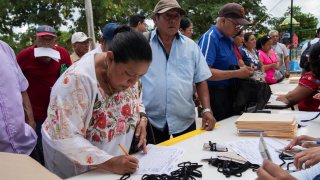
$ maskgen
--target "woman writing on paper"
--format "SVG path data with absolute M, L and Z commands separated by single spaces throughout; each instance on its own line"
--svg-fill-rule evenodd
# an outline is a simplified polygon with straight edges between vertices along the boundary
M 87 170 L 93 166 L 115 173 L 122 174 L 135 172 L 138 165 L 138 160 L 130 156 L 125 156 L 118 146 L 119 143 L 128 151 L 134 135 L 139 137 L 137 145 L 142 147 L 146 154 L 146 121 L 140 120 L 139 111 L 141 88 L 139 78 L 146 73 L 151 62 L 152 54 L 149 44 L 143 35 L 137 32 L 131 30 L 127 26 L 116 30 L 115 35 L 108 52 L 97 54 L 88 54 L 84 56 L 84 60 L 71 66 L 58 80 L 52 89 L 48 111 L 48 116 L 42 127 L 44 154 L 46 167 L 51 171 L 63 178 L 71 177 Z
M 320 45 L 315 45 L 310 54 L 308 64 L 311 70 L 307 73 L 305 73 L 299 81 L 299 83 L 297 87 L 293 90 L 284 95 L 280 96 L 276 99 L 290 105 L 294 105 L 298 103 L 298 107 L 300 111 L 320 111 L 319 109 L 320 101 L 316 94 L 317 94 L 319 88 L 320 82 Z

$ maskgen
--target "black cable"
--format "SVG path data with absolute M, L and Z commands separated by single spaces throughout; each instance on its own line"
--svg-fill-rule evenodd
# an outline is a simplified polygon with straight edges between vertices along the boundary
M 170 175 L 164 174 L 159 175 L 155 174 L 145 174 L 142 176 L 142 180 L 195 180 L 195 177 L 199 177 L 200 179 L 202 176 L 202 175 L 201 171 L 197 170 L 199 168 L 203 166 L 197 163 L 192 163 L 188 161 L 189 162 L 185 162 L 178 164 L 179 169 L 176 170 L 170 173 Z
M 320 113 L 318 113 L 314 118 L 306 120 L 301 120 L 301 122 L 308 122 L 314 120 L 318 117 L 319 117 Z

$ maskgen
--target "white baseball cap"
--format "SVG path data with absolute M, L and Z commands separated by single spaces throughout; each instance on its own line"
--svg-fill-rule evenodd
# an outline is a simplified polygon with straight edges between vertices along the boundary
M 92 40 L 92 38 L 87 36 L 85 33 L 81 32 L 76 32 L 72 35 L 71 42 L 73 44 L 77 42 L 83 42 L 87 40 Z

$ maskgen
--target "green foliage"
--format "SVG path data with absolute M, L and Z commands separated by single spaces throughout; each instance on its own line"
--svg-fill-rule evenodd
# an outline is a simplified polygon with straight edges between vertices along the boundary
M 301 41 L 308 39 L 312 39 L 314 38 L 318 22 L 318 20 L 315 16 L 310 13 L 303 13 L 300 6 L 293 6 L 293 18 L 298 22 L 300 22 L 300 26 L 294 26 L 294 32 L 298 35 L 300 43 Z M 280 27 L 279 24 L 280 24 L 286 19 L 284 18 L 290 17 L 291 8 L 289 7 L 286 12 L 285 12 L 283 17 L 277 18 L 272 18 L 269 22 L 273 27 L 273 28 L 278 30 L 280 32 L 285 31 L 290 32 L 290 27 L 288 26 L 284 27 Z
M 47 24 L 52 26 L 58 30 L 70 22 L 75 26 L 68 26 L 68 32 L 58 32 L 58 36 L 59 40 L 58 44 L 66 48 L 71 52 L 71 48 L 70 37 L 73 32 L 80 31 L 87 33 L 87 25 L 86 21 L 84 0 L 7 0 L 0 0 L 3 9 L 0 13 L 0 39 L 6 41 L 17 53 L 33 43 L 36 25 Z M 130 15 L 138 13 L 144 15 L 148 18 L 151 18 L 152 12 L 158 0 L 92 0 L 94 27 L 96 35 L 96 39 L 99 39 L 101 30 L 106 22 L 117 22 L 122 24 L 126 24 Z M 192 21 L 194 25 L 194 31 L 196 40 L 202 34 L 207 31 L 217 18 L 219 9 L 231 0 L 178 0 L 182 8 L 186 10 L 188 16 Z M 254 26 L 250 27 L 254 32 L 267 32 L 267 28 L 262 23 L 270 18 L 266 13 L 266 8 L 262 6 L 261 0 L 252 1 L 234 0 L 233 2 L 239 3 L 243 5 L 246 11 L 246 15 Z M 21 34 L 17 34 L 16 28 L 22 27 L 28 27 L 27 31 Z
M 31 45 L 33 41 L 36 27 L 38 25 L 46 24 L 52 26 L 57 30 L 63 25 L 67 25 L 67 20 L 74 21 L 73 17 L 74 7 L 78 4 L 76 1 L 68 0 L 28 0 L 0 0 L 2 11 L 0 11 L 0 39 L 7 42 L 15 51 L 17 53 L 23 49 Z M 28 29 L 25 33 L 21 34 L 17 34 L 16 29 L 23 27 L 27 27 Z

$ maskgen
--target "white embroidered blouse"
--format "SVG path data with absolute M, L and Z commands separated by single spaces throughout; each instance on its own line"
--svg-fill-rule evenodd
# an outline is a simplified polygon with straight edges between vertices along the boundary
M 133 86 L 124 91 L 112 94 L 111 96 L 106 95 L 100 87 L 96 77 L 94 58 L 94 54 L 88 54 L 79 61 L 71 66 L 57 81 L 52 89 L 47 119 L 42 125 L 43 143 L 44 152 L 46 167 L 53 172 L 62 178 L 66 178 L 88 170 L 89 165 L 96 165 L 104 162 L 115 156 L 124 154 L 117 144 L 121 144 L 125 149 L 129 151 L 139 114 L 139 110 L 141 90 L 139 81 Z

